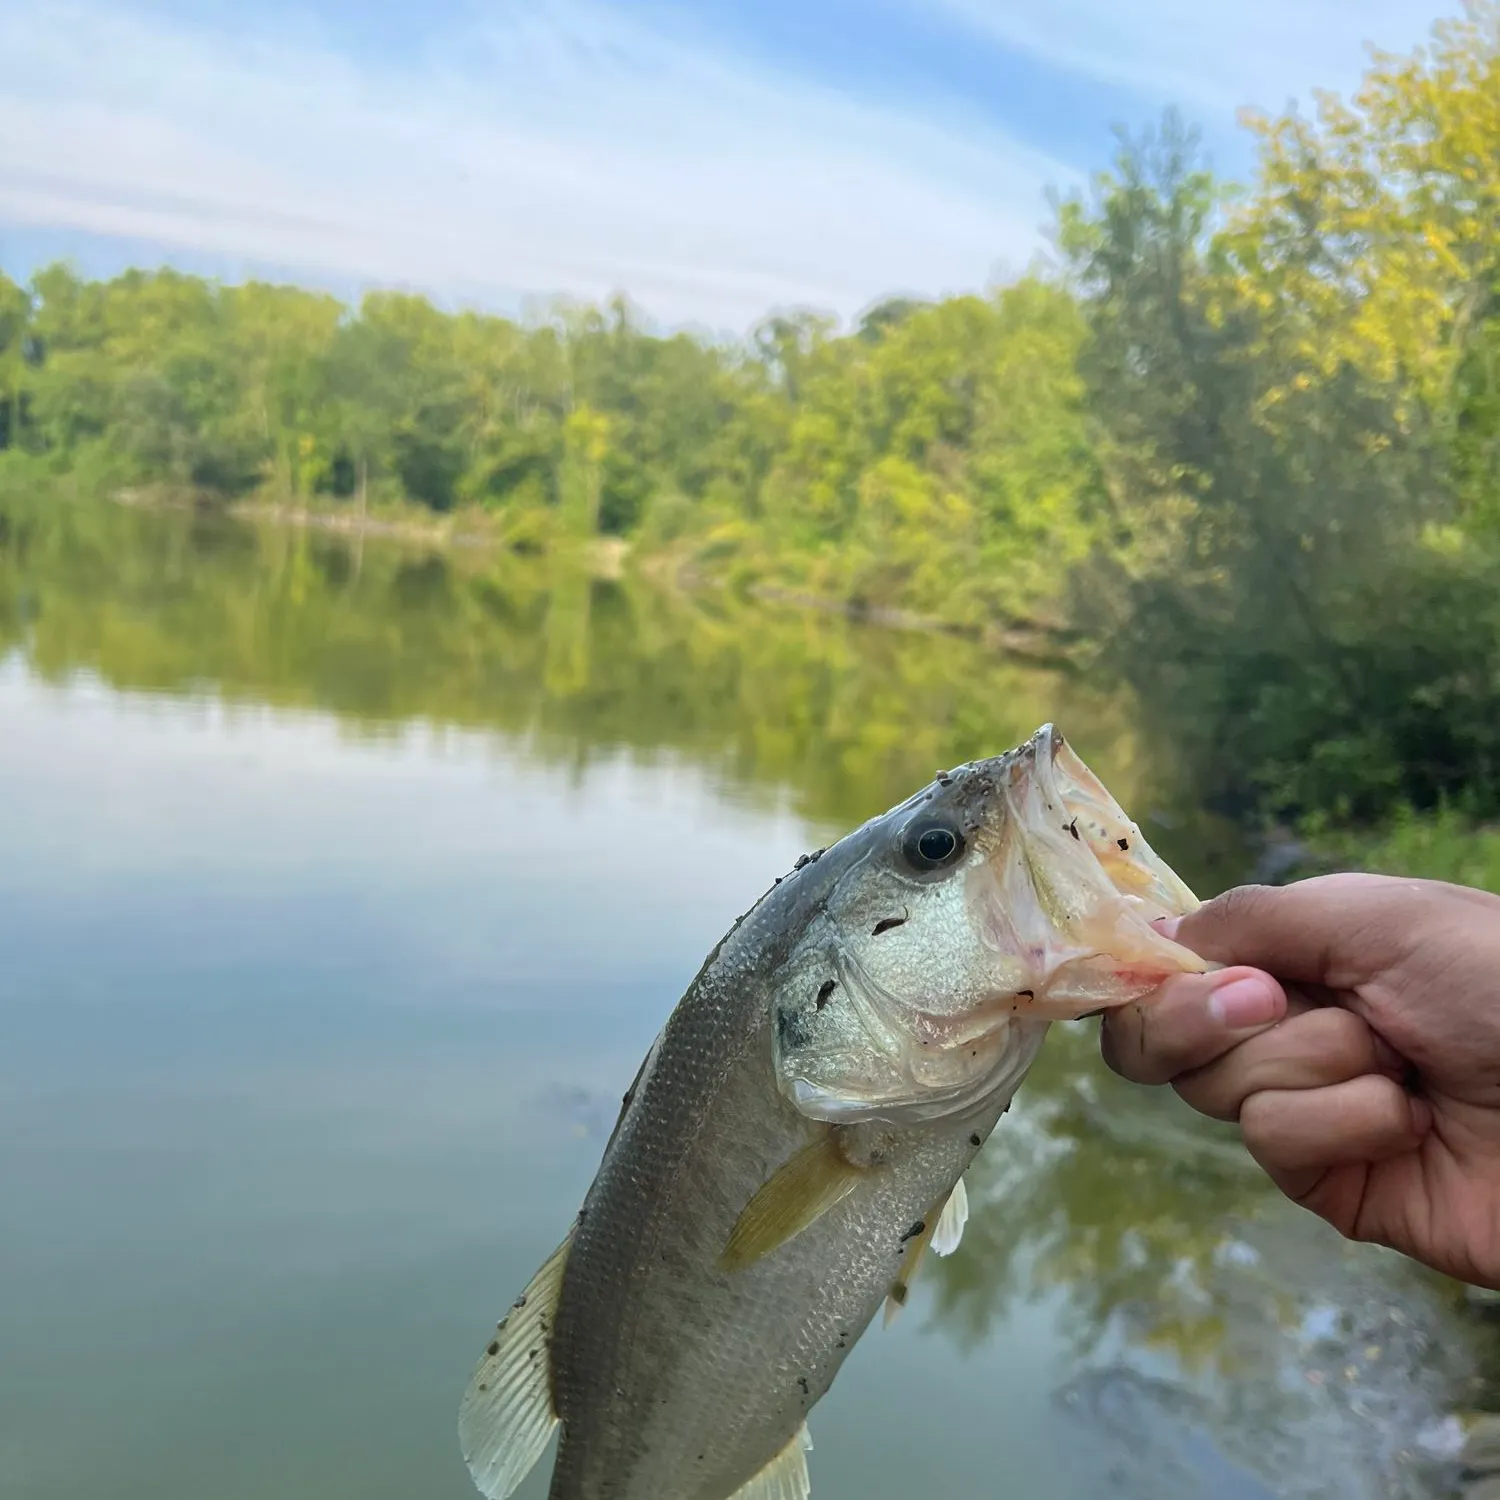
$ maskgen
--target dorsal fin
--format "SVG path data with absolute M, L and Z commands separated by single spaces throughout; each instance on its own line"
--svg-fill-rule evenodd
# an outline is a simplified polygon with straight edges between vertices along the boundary
M 812 1441 L 805 1422 L 788 1445 L 763 1469 L 731 1496 L 728 1500 L 808 1500 L 811 1489 L 805 1454 L 812 1449 Z
M 503 1500 L 513 1492 L 541 1456 L 557 1424 L 551 1393 L 550 1344 L 571 1234 L 545 1262 L 497 1328 L 463 1398 L 459 1418 L 459 1434 L 463 1456 L 478 1489 L 489 1500 Z

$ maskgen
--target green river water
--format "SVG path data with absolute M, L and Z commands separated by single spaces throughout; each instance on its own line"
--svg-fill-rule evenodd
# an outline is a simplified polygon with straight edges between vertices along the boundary
M 836 616 L 678 594 L 533 563 L 111 507 L 9 502 L 0 512 L 0 1497 L 33 1500 L 462 1500 L 471 1493 L 453 1432 L 458 1398 L 492 1324 L 571 1220 L 639 1058 L 709 947 L 792 860 L 970 755 L 996 752 L 1053 718 L 1203 894 L 1244 875 L 1247 856 L 1174 784 L 1160 726 L 1141 726 L 1119 694 L 940 635 L 861 628 Z M 812 1420 L 817 1500 L 1438 1496 L 1473 1361 L 1449 1289 L 1277 1207 L 1231 1135 L 1107 1074 L 1090 1025 L 1058 1030 L 971 1180 L 974 1216 L 959 1255 L 925 1265 L 910 1307 L 891 1330 L 871 1329 Z M 545 1463 L 522 1495 L 545 1495 Z

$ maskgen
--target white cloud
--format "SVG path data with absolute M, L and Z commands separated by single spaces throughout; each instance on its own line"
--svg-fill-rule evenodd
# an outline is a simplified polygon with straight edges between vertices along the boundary
M 1242 105 L 1280 111 L 1296 98 L 1304 108 L 1311 104 L 1313 88 L 1350 93 L 1369 63 L 1368 45 L 1403 53 L 1424 42 L 1436 18 L 1459 12 L 1458 0 L 1446 5 L 1432 0 L 1219 0 L 984 0 L 915 0 L 923 11 L 942 14 L 992 41 L 1104 83 L 1121 87 L 1161 103 L 1174 103 L 1211 128 L 1225 126 Z
M 1015 265 L 1038 246 L 1047 183 L 1068 184 L 1070 171 L 980 124 L 873 106 L 727 55 L 702 39 L 683 43 L 574 0 L 510 3 L 409 58 L 360 62 L 315 39 L 222 34 L 148 18 L 118 4 L 35 0 L 0 10 L 0 222 L 123 237 L 365 281 L 404 283 L 493 304 L 557 292 L 596 298 L 624 288 L 658 318 L 739 330 L 774 305 L 812 304 L 847 313 L 892 290 L 940 291 L 982 286 L 999 260 Z

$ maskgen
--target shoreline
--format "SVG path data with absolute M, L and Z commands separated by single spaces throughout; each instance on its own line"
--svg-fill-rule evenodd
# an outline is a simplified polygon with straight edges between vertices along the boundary
M 125 488 L 108 493 L 115 504 L 144 509 L 183 509 L 222 515 L 247 522 L 325 532 L 354 540 L 366 538 L 472 551 L 507 551 L 506 535 L 497 528 L 474 524 L 476 517 L 462 512 L 447 520 L 338 511 L 260 495 L 237 501 L 221 501 L 196 492 Z M 854 623 L 879 629 L 945 635 L 976 642 L 988 650 L 1063 670 L 1071 668 L 1078 637 L 1063 628 L 1036 623 L 991 621 L 981 624 L 952 621 L 895 606 L 869 605 L 766 580 L 744 584 L 742 593 L 768 605 L 842 616 Z M 732 586 L 706 573 L 671 550 L 642 554 L 624 537 L 595 537 L 581 549 L 596 577 L 622 578 L 628 560 L 644 577 L 686 594 L 729 591 Z
M 321 531 L 357 541 L 368 538 L 441 548 L 503 551 L 508 546 L 502 532 L 473 526 L 473 517 L 463 512 L 449 520 L 427 519 L 414 515 L 395 516 L 324 509 L 261 496 L 229 502 L 191 492 L 122 489 L 108 493 L 110 502 L 136 509 L 187 510 L 243 521 L 295 529 Z M 622 538 L 597 537 L 584 548 L 594 572 L 603 577 L 618 576 L 630 546 Z

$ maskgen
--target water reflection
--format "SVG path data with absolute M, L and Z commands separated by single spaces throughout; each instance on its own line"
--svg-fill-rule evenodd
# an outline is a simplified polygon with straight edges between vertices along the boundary
M 727 923 L 808 843 L 892 803 L 940 766 L 1010 743 L 1053 716 L 1136 806 L 1159 802 L 1177 826 L 1157 835 L 1206 888 L 1218 869 L 1199 822 L 1120 696 L 941 637 L 861 631 L 842 621 L 505 562 L 99 507 L 0 510 L 0 953 L 0 1346 L 0 1494 L 55 1500 L 96 1489 L 132 1500 L 465 1496 L 452 1419 L 477 1334 L 551 1247 L 591 1176 L 619 1096 L 662 1017 Z M 813 1476 L 819 1500 L 992 1495 L 1001 1487 L 1057 1498 L 1439 1495 L 1444 1414 L 1468 1372 L 1440 1289 L 1279 1210 L 1228 1132 L 1108 1075 L 1084 1026 L 1060 1030 L 972 1175 L 973 1218 L 959 1255 L 926 1263 L 907 1316 L 863 1345 L 816 1416 Z
M 1097 1045 L 1094 1025 L 1055 1028 L 1019 1102 L 971 1174 L 971 1200 L 977 1212 L 962 1254 L 937 1265 L 939 1312 L 973 1339 L 987 1337 L 1015 1298 L 1062 1286 L 1070 1288 L 1069 1321 L 1080 1354 L 1097 1343 L 1103 1330 L 1124 1310 L 1149 1309 L 1139 1333 L 1147 1342 L 1170 1349 L 1189 1370 L 1225 1353 L 1215 1311 L 1179 1294 L 1213 1257 L 1228 1221 L 1257 1207 L 1270 1194 L 1263 1178 L 1239 1149 L 1232 1130 L 1190 1114 L 1169 1091 L 1135 1089 L 1095 1064 Z
M 834 830 L 888 807 L 938 769 L 1016 742 L 1051 716 L 1148 822 L 1151 834 L 1198 884 L 1220 885 L 1242 856 L 1222 827 L 1201 816 L 1176 783 L 1165 737 L 1141 730 L 1124 696 L 1060 671 L 1008 660 L 954 636 L 863 628 L 832 614 L 768 609 L 726 597 L 694 595 L 461 549 L 444 554 L 367 542 L 356 568 L 348 542 L 323 532 L 229 525 L 197 516 L 150 514 L 108 506 L 11 504 L 0 540 L 0 646 L 21 645 L 33 670 L 52 680 L 86 667 L 120 688 L 191 692 L 203 684 L 232 699 L 329 709 L 369 734 L 415 719 L 524 736 L 533 754 L 583 768 L 622 747 L 645 757 L 671 749 L 716 772 L 730 794 L 772 801 L 789 792 L 799 812 Z
M 1064 1332 L 1083 1371 L 1058 1389 L 1057 1400 L 1107 1444 L 1112 1493 L 1171 1496 L 1420 1497 L 1446 1493 L 1454 1472 L 1455 1427 L 1449 1411 L 1474 1373 L 1440 1279 L 1416 1276 L 1396 1257 L 1343 1243 L 1325 1225 L 1283 1203 L 1238 1147 L 1233 1129 L 1199 1119 L 1166 1090 L 1140 1091 L 1095 1066 L 1093 1026 L 1055 1032 L 1013 1119 L 992 1140 L 970 1178 L 975 1215 L 960 1254 L 934 1268 L 936 1317 L 967 1345 L 994 1338 L 1017 1301 L 1066 1292 Z

